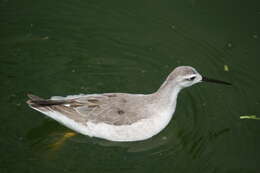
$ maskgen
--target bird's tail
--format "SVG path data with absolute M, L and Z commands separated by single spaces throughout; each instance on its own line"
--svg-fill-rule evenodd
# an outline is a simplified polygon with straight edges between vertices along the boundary
M 85 126 L 81 125 L 86 121 L 84 117 L 80 116 L 74 108 L 76 106 L 81 105 L 80 103 L 76 102 L 72 99 L 59 99 L 61 100 L 44 99 L 39 97 L 31 94 L 28 94 L 29 99 L 27 103 L 31 108 L 38 111 L 51 118 L 68 127 L 83 134 L 85 134 Z

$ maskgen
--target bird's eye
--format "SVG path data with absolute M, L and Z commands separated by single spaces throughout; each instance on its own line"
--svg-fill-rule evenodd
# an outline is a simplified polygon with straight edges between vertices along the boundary
M 195 79 L 197 77 L 194 76 L 186 79 L 189 81 L 191 81 Z

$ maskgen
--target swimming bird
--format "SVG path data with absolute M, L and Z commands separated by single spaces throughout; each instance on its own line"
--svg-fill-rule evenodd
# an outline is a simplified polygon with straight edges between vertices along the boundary
M 30 107 L 42 113 L 75 131 L 84 135 L 101 138 L 112 141 L 138 141 L 148 139 L 162 131 L 169 123 L 175 111 L 178 94 L 182 89 L 203 81 L 208 82 L 212 82 L 230 85 L 230 83 L 218 80 L 211 79 L 201 76 L 193 67 L 187 66 L 179 66 L 172 71 L 157 91 L 150 94 L 139 94 L 117 93 L 89 94 L 72 95 L 64 97 L 55 96 L 48 99 L 44 99 L 34 95 L 28 94 L 29 99 L 27 102 Z

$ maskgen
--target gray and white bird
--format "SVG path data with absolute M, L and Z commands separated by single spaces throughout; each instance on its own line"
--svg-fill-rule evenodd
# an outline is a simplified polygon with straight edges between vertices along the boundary
M 162 131 L 169 123 L 175 111 L 178 93 L 184 88 L 191 86 L 202 81 L 220 83 L 230 85 L 230 83 L 203 77 L 193 68 L 189 66 L 180 66 L 173 70 L 158 90 L 151 94 L 138 94 L 118 93 L 88 94 L 72 95 L 64 97 L 54 96 L 49 99 L 45 99 L 29 94 L 28 95 L 30 99 L 27 102 L 30 107 L 48 116 L 69 128 L 84 135 L 101 138 L 113 141 L 138 141 L 148 139 Z

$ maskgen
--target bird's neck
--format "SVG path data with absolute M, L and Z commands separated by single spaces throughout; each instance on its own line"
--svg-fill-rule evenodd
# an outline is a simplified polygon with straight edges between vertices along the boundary
M 182 88 L 175 83 L 176 82 L 166 80 L 157 91 L 156 94 L 159 99 L 161 104 L 165 104 L 165 106 L 167 106 L 171 107 L 175 109 L 176 104 L 177 100 L 178 93 L 179 93 L 181 89 Z

